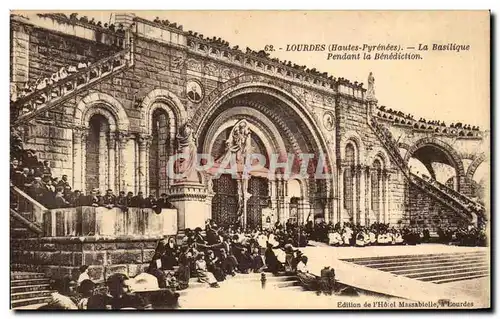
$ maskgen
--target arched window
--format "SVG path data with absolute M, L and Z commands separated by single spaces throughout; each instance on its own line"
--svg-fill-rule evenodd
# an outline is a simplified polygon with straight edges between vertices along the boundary
M 344 171 L 343 182 L 344 187 L 343 191 L 344 195 L 344 208 L 349 212 L 349 216 L 353 217 L 354 207 L 354 177 L 353 170 L 355 163 L 355 150 L 353 144 L 347 144 L 345 151 L 345 162 L 347 166 Z
M 381 172 L 382 166 L 380 161 L 377 158 L 373 163 L 371 173 L 371 208 L 375 215 L 377 222 L 380 222 L 381 200 Z
M 88 136 L 86 142 L 86 147 L 85 180 L 86 190 L 89 191 L 95 188 L 103 192 L 105 191 L 107 187 L 113 187 L 113 185 L 108 185 L 108 148 L 109 124 L 106 118 L 99 114 L 95 114 L 90 119 Z
M 153 113 L 151 121 L 152 142 L 149 151 L 149 190 L 150 194 L 153 194 L 158 197 L 161 193 L 166 192 L 168 184 L 166 170 L 167 170 L 168 152 L 170 146 L 169 133 L 169 119 L 167 113 L 162 109 L 156 109 Z

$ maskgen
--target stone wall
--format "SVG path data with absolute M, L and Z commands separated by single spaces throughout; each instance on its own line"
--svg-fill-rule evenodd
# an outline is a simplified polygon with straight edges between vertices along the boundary
M 413 185 L 409 185 L 408 190 L 408 200 L 406 208 L 407 216 L 404 224 L 422 227 L 427 227 L 432 231 L 436 231 L 438 227 L 455 227 L 462 219 L 462 217 L 458 215 L 440 202 Z
M 110 239 L 87 236 L 88 237 L 59 237 L 24 239 L 11 239 L 11 269 L 16 270 L 43 272 L 52 278 L 60 278 L 68 275 L 76 279 L 79 273 L 79 266 L 84 265 L 89 265 L 89 274 L 92 280 L 97 281 L 105 280 L 111 273 L 120 272 L 133 276 L 145 271 L 154 253 L 159 237 L 148 237 L 120 238 Z

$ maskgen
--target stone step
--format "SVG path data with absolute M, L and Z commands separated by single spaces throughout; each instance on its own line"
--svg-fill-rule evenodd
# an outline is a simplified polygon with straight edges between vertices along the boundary
M 23 286 L 36 285 L 50 284 L 50 279 L 46 278 L 36 278 L 34 279 L 28 279 L 12 280 L 11 283 L 11 288 L 19 286 Z
M 415 265 L 410 268 L 410 267 L 401 270 L 389 271 L 390 272 L 397 275 L 406 275 L 414 273 L 418 273 L 427 270 L 433 270 L 446 269 L 450 270 L 455 269 L 460 269 L 466 267 L 472 266 L 475 267 L 479 267 L 488 266 L 488 262 L 483 262 L 478 264 L 464 263 L 458 263 L 455 265 L 447 266 L 446 264 L 444 268 L 443 265 L 437 264 L 438 265 L 433 265 L 422 267 L 419 265 Z
M 430 260 L 420 260 L 402 261 L 394 260 L 389 262 L 368 264 L 361 264 L 359 265 L 372 268 L 383 269 L 392 269 L 395 267 L 403 267 L 417 264 L 422 266 L 426 265 L 439 264 L 450 264 L 460 262 L 470 262 L 472 263 L 485 261 L 485 258 L 477 257 L 465 257 L 461 258 L 454 258 Z
M 480 278 L 488 276 L 488 274 L 480 274 L 478 275 L 474 275 L 463 277 L 447 279 L 438 280 L 434 281 L 433 282 L 437 284 L 441 284 L 453 282 Z
M 368 257 L 356 258 L 352 258 L 342 259 L 343 261 L 358 262 L 364 261 L 381 260 L 389 259 L 389 258 L 401 260 L 403 259 L 416 258 L 421 259 L 425 257 L 431 257 L 452 256 L 475 255 L 487 255 L 487 251 L 477 251 L 450 253 L 423 254 L 415 255 L 404 255 L 388 256 Z
M 17 280 L 31 279 L 35 279 L 46 278 L 44 273 L 31 272 L 13 271 L 11 274 L 11 279 L 12 281 Z
M 271 285 L 276 287 L 279 288 L 284 288 L 296 286 L 300 286 L 301 288 L 301 284 L 300 281 L 296 280 L 292 280 L 294 281 L 290 281 L 275 283 L 274 286 L 271 282 Z M 266 288 L 269 284 L 270 283 L 266 283 Z
M 396 262 L 405 263 L 403 262 L 426 261 L 440 261 L 462 259 L 486 258 L 488 254 L 484 253 L 476 253 L 478 254 L 473 254 L 457 255 L 449 254 L 437 256 L 410 256 L 408 257 L 390 256 L 382 258 L 376 258 L 369 260 L 365 260 L 359 261 L 355 259 L 349 261 L 361 265 L 381 265 Z
M 50 289 L 50 284 L 34 284 L 36 285 L 17 286 L 11 286 L 11 293 L 30 292 L 41 291 Z
M 11 307 L 12 309 L 16 309 L 20 307 L 24 307 L 37 304 L 46 304 L 51 300 L 51 296 L 49 295 L 50 296 L 45 296 L 35 297 L 26 299 L 12 300 L 11 298 Z
M 50 296 L 53 291 L 49 290 L 42 290 L 40 291 L 32 291 L 15 293 L 11 293 L 11 299 L 12 301 L 16 300 L 29 299 L 39 297 L 43 297 Z
M 477 264 L 488 263 L 483 259 L 462 259 L 460 260 L 455 260 L 435 262 L 430 261 L 421 263 L 415 261 L 411 263 L 397 263 L 381 266 L 371 265 L 366 267 L 377 269 L 384 271 L 388 271 L 390 272 L 402 270 L 418 269 L 427 267 L 438 266 L 452 266 L 465 264 L 468 265 L 473 264 L 471 265 Z
M 43 306 L 47 305 L 47 303 L 36 303 L 34 304 L 29 304 L 25 306 L 20 306 L 15 308 L 16 312 L 18 310 L 22 311 L 23 310 L 36 310 Z
M 428 276 L 439 275 L 458 274 L 471 271 L 486 271 L 490 268 L 487 266 L 483 267 L 463 267 L 459 269 L 444 269 L 428 271 L 423 271 L 419 273 L 409 274 L 403 274 L 400 276 L 404 276 L 410 278 L 424 278 Z
M 423 281 L 432 282 L 441 280 L 446 279 L 457 279 L 454 281 L 464 280 L 460 278 L 463 278 L 471 276 L 477 276 L 481 275 L 486 276 L 490 273 L 489 272 L 488 270 L 471 270 L 467 272 L 442 275 L 431 275 L 419 278 L 412 278 Z

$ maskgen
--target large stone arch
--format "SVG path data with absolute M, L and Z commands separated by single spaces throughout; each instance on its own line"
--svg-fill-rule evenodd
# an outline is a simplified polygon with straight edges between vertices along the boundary
M 175 132 L 179 126 L 183 124 L 187 119 L 187 114 L 184 106 L 178 97 L 170 91 L 163 89 L 154 89 L 146 95 L 141 104 L 143 111 L 141 119 L 141 126 L 146 134 L 151 134 L 151 119 L 154 111 L 159 108 L 163 110 L 168 114 L 169 118 L 173 119 L 173 123 L 172 130 Z
M 334 172 L 335 163 L 334 150 L 329 147 L 319 125 L 305 105 L 289 92 L 286 84 L 280 85 L 257 76 L 243 76 L 230 80 L 216 89 L 205 98 L 204 104 L 197 109 L 191 120 L 192 127 L 196 130 L 194 135 L 198 140 L 206 138 L 206 132 L 212 124 L 213 119 L 222 108 L 232 104 L 236 106 L 235 101 L 246 96 L 261 96 L 265 99 L 270 99 L 279 104 L 282 111 L 286 110 L 289 116 L 298 126 L 294 132 L 287 132 L 287 123 L 280 114 L 282 124 L 275 123 L 280 129 L 281 134 L 288 146 L 287 150 L 310 152 L 317 154 L 324 154 L 327 160 L 325 167 L 329 172 Z M 328 204 L 324 206 L 325 216 L 329 216 L 333 208 L 334 185 L 332 178 L 324 180 L 325 187 L 320 189 L 321 194 L 318 193 L 314 200 L 319 203 L 322 198 L 329 198 Z M 272 108 L 267 110 L 257 108 L 262 112 L 274 123 L 272 112 L 276 113 Z M 304 150 L 289 134 L 296 135 L 297 139 L 303 142 Z
M 97 92 L 89 94 L 80 100 L 80 101 L 75 108 L 74 113 L 74 124 L 78 127 L 88 127 L 90 118 L 96 114 L 100 114 L 106 117 L 109 122 L 111 131 L 128 131 L 129 127 L 129 120 L 124 108 L 118 100 L 108 94 Z
M 486 156 L 483 152 L 475 157 L 469 166 L 466 173 L 466 180 L 468 181 L 472 181 L 475 173 L 477 169 L 486 159 Z
M 238 96 L 248 93 L 259 93 L 271 96 L 279 100 L 289 107 L 303 122 L 314 140 L 316 150 L 324 153 L 329 158 L 329 170 L 333 172 L 334 164 L 332 150 L 329 149 L 325 139 L 318 124 L 306 107 L 289 92 L 282 87 L 277 86 L 273 83 L 268 83 L 261 81 L 255 81 L 260 80 L 253 77 L 243 76 L 234 81 L 228 81 L 222 88 L 214 90 L 206 99 L 206 103 L 204 107 L 199 107 L 192 118 L 192 126 L 196 128 L 195 136 L 199 137 L 200 132 L 206 127 L 207 123 L 217 108 L 226 102 Z
M 266 150 L 268 154 L 274 153 L 281 149 L 285 149 L 284 143 L 278 130 L 272 122 L 263 114 L 257 110 L 243 106 L 231 108 L 223 112 L 215 119 L 205 135 L 200 148 L 204 154 L 211 154 L 214 141 L 217 136 L 225 129 L 232 126 L 242 118 L 238 117 L 244 117 L 249 123 L 251 130 L 257 134 L 261 140 L 265 141 L 268 146 Z
M 416 151 L 422 147 L 429 145 L 436 147 L 442 151 L 447 156 L 449 161 L 456 170 L 459 189 L 464 189 L 466 185 L 465 176 L 465 172 L 462 160 L 460 156 L 456 150 L 451 146 L 445 142 L 435 137 L 425 137 L 415 142 L 408 150 L 405 156 L 405 161 L 408 165 L 410 159 Z

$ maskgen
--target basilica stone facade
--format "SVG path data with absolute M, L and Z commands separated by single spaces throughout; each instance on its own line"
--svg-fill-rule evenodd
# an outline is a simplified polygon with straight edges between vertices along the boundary
M 124 30 L 111 30 L 57 14 L 41 14 L 28 17 L 12 16 L 11 90 L 20 113 L 12 125 L 21 130 L 25 147 L 36 151 L 40 159 L 49 161 L 54 175 L 67 175 L 73 188 L 87 192 L 94 189 L 153 194 L 167 193 L 178 210 L 177 231 L 202 226 L 208 217 L 222 223 L 241 221 L 244 225 L 255 226 L 291 219 L 295 221 L 320 220 L 333 223 L 350 221 L 364 225 L 376 222 L 389 223 L 394 226 L 415 224 L 432 228 L 466 219 L 470 221 L 485 212 L 482 207 L 471 208 L 477 187 L 473 181 L 475 170 L 488 159 L 489 138 L 485 132 L 462 129 L 445 129 L 429 124 L 422 125 L 379 107 L 373 89 L 373 74 L 367 86 L 269 58 L 264 52 L 243 52 L 219 39 L 207 39 L 173 25 L 167 25 L 124 14 L 115 16 Z M 199 172 L 188 180 L 176 181 L 168 173 L 168 158 L 180 151 L 180 132 L 188 123 L 197 154 L 209 154 L 217 161 L 227 152 L 228 140 L 242 122 L 249 133 L 245 141 L 253 151 L 271 159 L 273 153 L 286 158 L 287 154 L 323 154 L 329 178 L 318 179 L 313 176 L 253 175 L 247 180 L 224 174 L 216 177 L 206 172 Z M 453 172 L 446 181 L 434 185 L 410 172 L 408 164 L 414 156 L 430 168 L 434 162 L 452 166 Z M 58 81 L 49 80 L 63 68 L 84 63 L 76 72 Z M 23 96 L 20 91 L 34 83 L 41 89 Z

